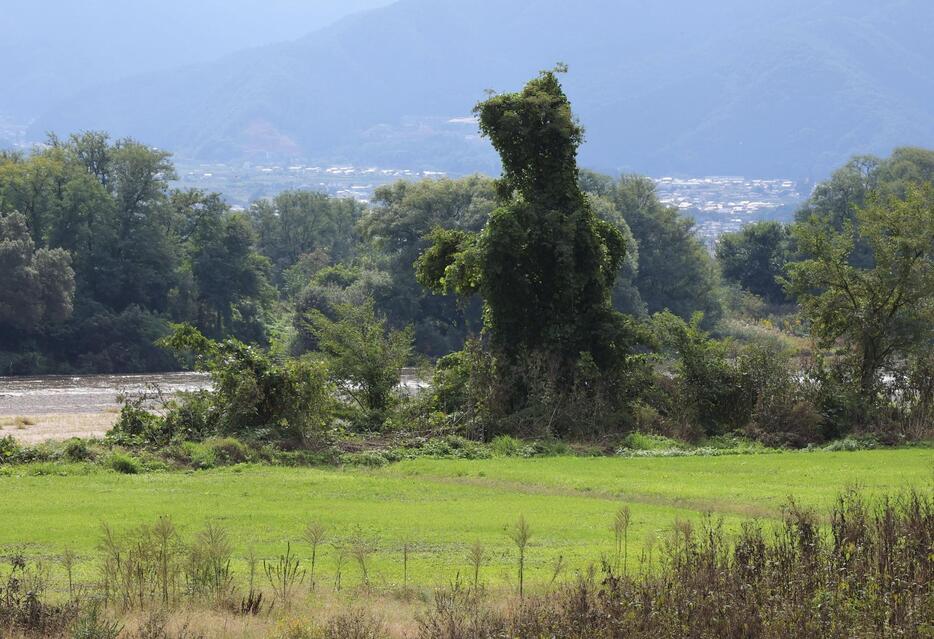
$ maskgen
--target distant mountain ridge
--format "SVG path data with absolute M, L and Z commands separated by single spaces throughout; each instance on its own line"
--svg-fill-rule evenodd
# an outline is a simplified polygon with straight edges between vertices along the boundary
M 54 103 L 79 91 L 132 75 L 209 61 L 238 50 L 298 38 L 353 13 L 388 4 L 391 0 L 3 0 L 0 10 L 0 75 L 4 80 L 4 89 L 0 93 L 0 114 L 26 122 Z
M 854 153 L 886 153 L 896 145 L 934 145 L 934 4 L 926 0 L 894 0 L 884 3 L 865 0 L 722 0 L 710 6 L 690 0 L 588 0 L 572 3 L 558 0 L 403 0 L 395 4 L 349 17 L 297 41 L 238 52 L 216 62 L 128 79 L 64 102 L 47 112 L 32 129 L 32 134 L 100 128 L 146 140 L 187 157 L 213 160 L 294 158 L 464 171 L 496 169 L 496 157 L 465 117 L 487 88 L 513 91 L 537 71 L 563 61 L 571 67 L 563 82 L 588 133 L 581 163 L 603 170 L 666 174 L 738 174 L 767 176 L 822 177 Z

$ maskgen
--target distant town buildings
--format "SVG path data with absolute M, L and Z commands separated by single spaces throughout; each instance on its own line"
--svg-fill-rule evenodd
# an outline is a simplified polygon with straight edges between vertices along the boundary
M 365 203 L 369 202 L 376 188 L 400 179 L 413 180 L 444 177 L 447 173 L 440 171 L 334 165 L 328 166 L 298 163 L 284 164 L 247 163 L 234 165 L 220 163 L 192 165 L 178 162 L 179 186 L 222 192 L 232 206 L 241 208 L 256 200 L 271 197 L 284 190 L 301 189 L 320 191 L 335 197 L 350 198 Z M 787 179 L 753 179 L 737 176 L 711 176 L 691 178 L 669 177 L 654 178 L 659 199 L 694 219 L 696 234 L 712 251 L 720 235 L 738 230 L 750 222 L 771 219 L 787 221 L 804 198 L 795 181 Z
M 804 198 L 795 181 L 787 179 L 749 179 L 738 176 L 711 176 L 696 178 L 684 178 L 664 177 L 654 179 L 659 198 L 663 203 L 674 206 L 695 219 L 695 232 L 712 251 L 720 235 L 739 230 L 748 223 L 772 219 L 789 222 L 794 211 Z
M 351 198 L 364 203 L 369 201 L 377 187 L 400 179 L 413 180 L 444 177 L 446 173 L 440 171 L 362 167 L 347 165 L 321 166 L 296 163 L 290 164 L 262 164 L 248 163 L 232 165 L 222 163 L 191 165 L 180 161 L 177 165 L 179 177 L 178 185 L 183 188 L 197 188 L 222 193 L 231 205 L 244 207 L 257 200 L 274 196 L 285 190 L 312 190 L 322 192 L 334 197 Z

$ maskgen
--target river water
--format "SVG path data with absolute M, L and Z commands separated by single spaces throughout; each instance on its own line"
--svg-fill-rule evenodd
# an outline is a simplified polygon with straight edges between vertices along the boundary
M 108 412 L 119 406 L 118 396 L 136 397 L 152 392 L 157 386 L 165 397 L 179 392 L 196 390 L 208 387 L 210 382 L 206 375 L 198 373 L 166 373 L 164 374 L 53 376 L 30 377 L 0 377 L 0 415 L 29 415 L 84 414 Z

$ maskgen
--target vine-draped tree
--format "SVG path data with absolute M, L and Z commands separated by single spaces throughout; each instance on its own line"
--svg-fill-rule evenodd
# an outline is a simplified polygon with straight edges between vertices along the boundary
M 545 362 L 559 388 L 572 388 L 583 361 L 594 364 L 608 382 L 624 379 L 639 334 L 629 319 L 611 308 L 611 290 L 628 248 L 619 228 L 598 218 L 580 187 L 576 155 L 584 133 L 572 115 L 571 106 L 554 72 L 543 72 L 520 92 L 494 96 L 475 107 L 481 130 L 502 157 L 503 174 L 496 184 L 498 206 L 479 235 L 459 230 L 434 230 L 432 246 L 417 261 L 419 281 L 436 292 L 479 293 L 485 304 L 484 317 L 490 345 L 501 369 L 522 365 L 530 358 Z

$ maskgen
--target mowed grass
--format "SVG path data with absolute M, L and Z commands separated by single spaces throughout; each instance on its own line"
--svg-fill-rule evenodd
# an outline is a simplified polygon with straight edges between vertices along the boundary
M 274 558 L 290 543 L 304 558 L 311 554 L 300 537 L 306 521 L 319 520 L 329 528 L 329 540 L 346 544 L 356 534 L 378 541 L 378 550 L 372 561 L 377 585 L 402 583 L 402 545 L 410 543 L 409 583 L 437 585 L 469 573 L 465 549 L 478 539 L 490 550 L 491 560 L 482 573 L 487 583 L 513 583 L 515 551 L 505 532 L 522 513 L 532 526 L 528 579 L 540 583 L 549 581 L 560 558 L 568 574 L 613 553 L 614 541 L 610 528 L 614 514 L 624 504 L 632 510 L 629 551 L 632 566 L 646 544 L 659 544 L 676 519 L 699 521 L 708 511 L 730 530 L 747 517 L 776 518 L 790 495 L 803 505 L 826 508 L 842 489 L 857 485 L 867 493 L 893 493 L 909 488 L 929 491 L 934 485 L 934 451 L 927 448 L 854 452 L 822 452 L 680 458 L 588 458 L 498 459 L 471 461 L 420 459 L 373 470 L 302 469 L 248 466 L 201 472 L 124 475 L 108 472 L 66 476 L 0 476 L 0 549 L 51 558 L 69 546 L 86 560 L 78 573 L 85 578 L 93 576 L 93 559 L 104 521 L 120 532 L 167 514 L 189 536 L 211 519 L 228 529 L 240 559 L 251 546 L 261 558 Z M 318 563 L 319 581 L 327 582 L 334 577 L 333 549 L 328 545 Z M 343 584 L 358 583 L 360 570 L 349 562 L 344 569 Z

